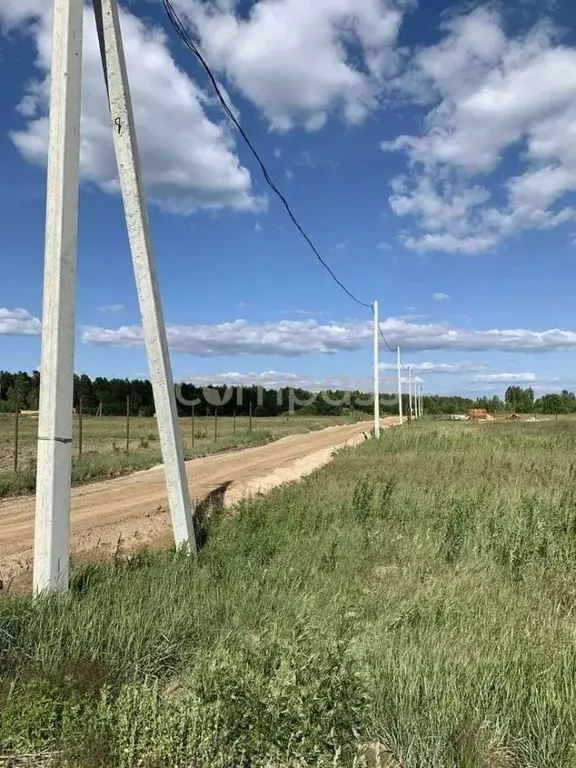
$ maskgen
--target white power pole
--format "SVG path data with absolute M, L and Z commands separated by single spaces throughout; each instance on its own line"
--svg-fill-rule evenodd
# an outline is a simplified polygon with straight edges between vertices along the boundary
M 51 72 L 44 281 L 42 329 L 41 376 L 39 411 L 33 585 L 35 594 L 47 591 L 64 591 L 68 589 L 69 561 L 70 489 L 75 325 L 75 304 L 78 202 L 82 52 L 83 0 L 55 0 L 53 12 L 53 39 Z
M 166 333 L 149 227 L 149 223 L 140 173 L 135 126 L 119 20 L 117 0 L 101 0 L 105 67 L 115 149 L 144 334 L 150 370 L 175 543 L 195 553 L 196 547 L 189 492 Z
M 408 367 L 409 381 L 409 410 L 410 420 L 414 419 L 413 402 L 413 390 L 412 371 L 412 367 L 410 366 Z
M 33 584 L 35 593 L 67 590 L 69 577 L 70 491 L 75 320 L 76 257 L 77 246 L 83 5 L 82 0 L 54 0 L 50 108 L 41 376 L 39 418 Z M 128 85 L 116 0 L 104 0 L 99 35 L 103 48 L 104 71 L 107 80 L 117 160 L 154 394 L 175 542 L 195 552 L 196 545 L 165 329 L 139 169 L 133 114 Z
M 423 393 L 422 384 L 420 387 L 420 415 L 423 415 Z
M 376 439 L 380 437 L 380 413 L 379 390 L 379 331 L 378 308 L 378 301 L 374 301 L 373 305 L 374 319 L 374 333 L 373 337 L 374 349 L 374 430 Z
M 398 383 L 397 386 L 398 390 L 399 410 L 399 414 L 400 424 L 403 425 L 403 415 L 402 392 L 401 362 L 400 347 L 397 347 L 397 379 Z

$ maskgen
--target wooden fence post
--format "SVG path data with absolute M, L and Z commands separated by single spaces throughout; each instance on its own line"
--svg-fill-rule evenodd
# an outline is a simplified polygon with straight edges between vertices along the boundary
M 19 405 L 18 400 L 16 400 L 15 411 L 14 438 L 15 438 L 14 459 L 14 472 L 18 472 L 19 460 Z
M 82 398 L 79 398 L 79 409 L 78 413 L 79 419 L 79 445 L 78 452 L 80 458 L 83 452 L 83 407 Z
M 192 408 L 191 420 L 192 428 L 192 448 L 194 448 L 195 444 L 195 407 L 193 403 Z
M 128 456 L 130 449 L 130 396 L 127 396 L 126 407 L 126 452 Z

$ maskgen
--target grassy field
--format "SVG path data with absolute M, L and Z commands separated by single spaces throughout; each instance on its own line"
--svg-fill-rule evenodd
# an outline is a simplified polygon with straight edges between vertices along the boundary
M 340 452 L 331 464 L 302 481 L 240 506 L 234 515 L 211 522 L 207 543 L 196 562 L 174 552 L 148 554 L 75 572 L 72 592 L 65 599 L 0 599 L 0 747 L 8 754 L 39 753 L 56 755 L 53 765 L 87 767 L 295 768 L 299 766 L 375 766 L 401 768 L 573 768 L 576 764 L 576 485 L 576 432 L 570 421 L 536 424 L 421 424 L 385 432 L 381 438 Z
M 84 416 L 82 426 L 82 457 L 80 451 L 79 419 L 75 416 L 73 432 L 73 456 L 72 481 L 76 484 L 117 476 L 134 470 L 148 468 L 159 463 L 161 458 L 156 419 L 132 417 L 128 429 L 126 417 L 106 417 L 98 418 Z M 334 418 L 291 415 L 284 417 L 253 419 L 251 431 L 249 417 L 219 418 L 216 426 L 214 417 L 183 418 L 180 420 L 186 458 L 191 458 L 233 448 L 260 444 L 292 434 L 306 432 L 337 424 L 349 423 L 352 417 Z M 16 448 L 15 415 L 0 414 L 0 497 L 33 491 L 35 486 L 35 471 L 38 419 L 21 415 L 18 425 L 18 470 L 14 472 Z

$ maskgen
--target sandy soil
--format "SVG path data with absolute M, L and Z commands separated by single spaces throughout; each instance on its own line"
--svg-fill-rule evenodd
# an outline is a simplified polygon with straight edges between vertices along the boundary
M 71 510 L 71 550 L 73 554 L 105 557 L 117 551 L 127 552 L 145 546 L 168 545 L 172 539 L 163 470 L 161 466 L 116 479 L 73 488 Z M 267 445 L 208 457 L 187 462 L 187 471 L 193 500 L 200 501 L 210 498 L 225 506 L 252 495 L 266 491 L 280 484 L 298 479 L 329 462 L 335 449 L 360 442 L 368 438 L 372 425 L 370 421 L 349 425 L 332 427 L 312 433 L 292 435 Z M 0 502 L 0 577 L 6 582 L 27 576 L 31 570 L 34 523 L 34 497 L 24 497 Z M 398 423 L 396 418 L 382 420 L 383 428 Z

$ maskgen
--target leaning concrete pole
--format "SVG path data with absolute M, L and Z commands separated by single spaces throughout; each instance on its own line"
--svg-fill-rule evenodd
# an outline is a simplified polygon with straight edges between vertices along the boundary
M 39 409 L 33 584 L 35 594 L 49 591 L 64 591 L 68 589 L 69 566 L 70 490 L 75 318 L 75 304 L 79 164 L 83 6 L 82 0 L 55 0 L 53 12 L 53 34 L 50 102 L 45 251 L 40 400 Z
M 140 172 L 136 133 L 120 27 L 117 0 L 101 0 L 102 27 L 99 31 L 104 44 L 103 52 L 116 156 L 144 333 L 152 384 L 174 536 L 175 545 L 196 553 L 196 546 L 189 491 L 186 474 L 181 433 L 178 417 L 168 346 L 145 201 Z

